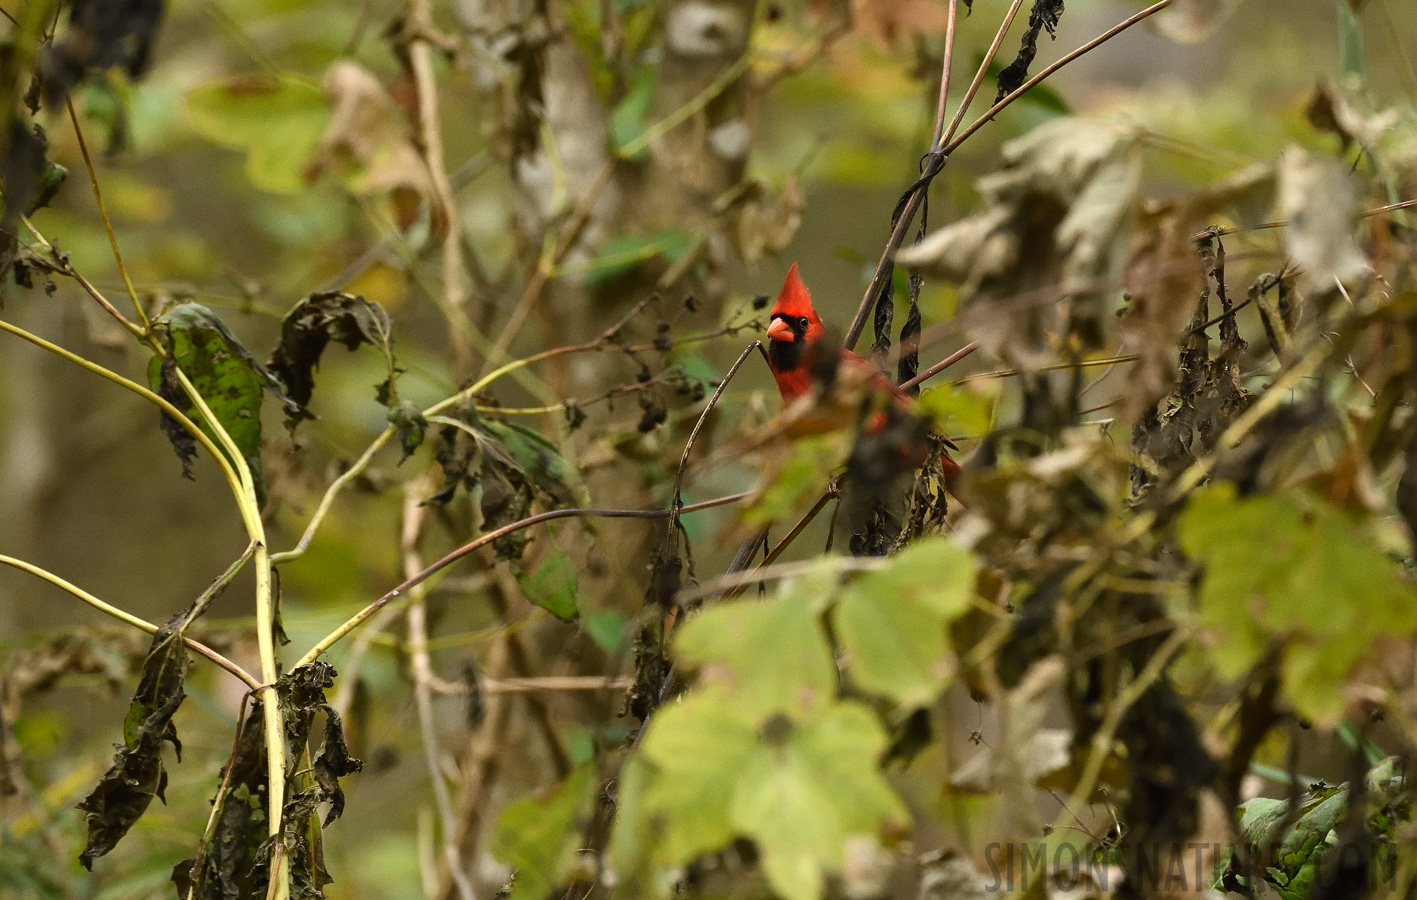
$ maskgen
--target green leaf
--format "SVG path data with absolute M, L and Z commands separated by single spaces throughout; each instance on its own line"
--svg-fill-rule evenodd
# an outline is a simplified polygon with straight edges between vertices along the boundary
M 836 668 L 819 616 L 837 580 L 829 562 L 812 577 L 802 579 L 770 600 L 742 600 L 703 611 L 686 623 L 675 642 L 675 656 L 685 664 L 705 668 L 709 678 L 728 683 L 749 715 L 766 715 L 777 711 L 803 715 L 835 694 Z
M 917 405 L 917 410 L 933 419 L 941 433 L 979 435 L 987 433 L 993 425 L 992 403 L 989 398 L 960 386 L 944 386 L 922 392 Z
M 683 862 L 726 845 L 735 835 L 731 814 L 735 783 L 759 748 L 755 719 L 730 700 L 712 692 L 701 692 L 660 710 L 651 721 L 642 752 L 655 771 L 643 798 L 643 812 L 648 820 L 661 815 L 662 825 L 655 844 L 655 858 L 665 865 Z
M 560 453 L 556 445 L 536 431 L 513 423 L 484 420 L 481 424 L 502 442 L 517 465 L 526 473 L 537 488 L 561 505 L 571 505 L 576 499 L 575 485 L 580 481 L 579 473 Z
M 634 872 L 679 865 L 744 835 L 756 841 L 763 856 L 764 870 L 776 893 L 790 900 L 816 900 L 821 894 L 823 870 L 841 870 L 848 836 L 875 834 L 885 822 L 906 822 L 906 810 L 879 771 L 879 758 L 886 745 L 886 734 L 870 710 L 856 703 L 834 703 L 796 724 L 779 715 L 764 721 L 747 715 L 735 696 L 718 689 L 698 693 L 662 710 L 651 723 L 639 756 L 631 762 L 633 777 L 620 810 L 611 852 L 619 867 Z
M 1284 641 L 1283 682 L 1287 699 L 1308 719 L 1331 722 L 1343 712 L 1345 682 L 1381 635 L 1408 635 L 1417 629 L 1417 595 L 1400 574 L 1397 562 L 1380 550 L 1359 523 L 1327 504 L 1291 495 L 1271 495 L 1237 500 L 1234 485 L 1224 482 L 1197 492 L 1180 519 L 1178 535 L 1185 553 L 1206 567 L 1199 594 L 1199 618 L 1211 641 L 1213 663 L 1223 677 L 1236 678 L 1255 664 L 1270 641 Z
M 655 71 L 653 67 L 644 67 L 635 73 L 624 97 L 611 113 L 609 124 L 609 134 L 612 146 L 617 156 L 623 156 L 623 149 L 641 136 L 647 128 L 653 97 L 655 81 Z M 643 159 L 648 148 L 641 150 L 637 155 L 624 158 L 636 160 Z
M 934 537 L 914 543 L 889 561 L 884 568 L 863 574 L 847 586 L 833 613 L 834 630 L 847 654 L 852 678 L 865 689 L 886 695 L 904 705 L 919 706 L 928 703 L 945 687 L 955 668 L 946 639 L 946 625 L 968 609 L 975 582 L 975 565 L 968 551 L 948 538 Z
M 806 438 L 792 442 L 792 455 L 772 482 L 743 514 L 744 521 L 751 526 L 767 525 L 789 514 L 822 490 L 828 482 L 832 473 L 844 465 L 849 448 L 848 435 L 842 432 Z
M 179 384 L 177 369 L 185 373 L 246 461 L 256 482 L 258 498 L 264 499 L 261 457 L 261 404 L 265 387 L 281 388 L 210 309 L 195 303 L 180 303 L 154 320 L 153 327 L 167 354 L 149 359 L 148 374 L 152 387 L 203 428 L 218 446 L 222 445 Z M 178 425 L 164 416 L 164 428 L 183 461 L 184 473 L 190 474 L 190 460 L 196 445 Z
M 762 853 L 764 871 L 775 892 L 786 900 L 815 900 L 822 895 L 822 871 L 842 869 L 847 836 L 875 834 L 884 822 L 908 822 L 906 809 L 879 771 L 878 760 L 886 745 L 886 735 L 875 716 L 863 705 L 844 701 L 800 725 L 780 747 L 764 746 L 742 775 L 734 795 L 732 818 L 736 830 L 754 839 Z
M 197 86 L 186 94 L 188 112 L 196 132 L 209 141 L 247 152 L 246 175 L 254 186 L 273 193 L 296 193 L 307 185 L 306 171 L 329 121 L 332 110 L 322 88 L 315 82 L 289 75 L 274 76 L 246 76 L 222 79 Z
M 574 769 L 563 782 L 550 791 L 520 799 L 507 805 L 498 816 L 491 842 L 493 856 L 516 869 L 510 900 L 539 900 L 550 895 L 574 865 L 582 840 L 582 827 L 591 810 L 597 782 L 595 763 L 587 762 Z
M 546 553 L 534 571 L 518 578 L 527 599 L 564 621 L 574 621 L 579 614 L 577 595 L 578 581 L 575 566 L 568 554 L 560 548 L 554 548 Z
M 589 285 L 633 272 L 642 264 L 659 257 L 671 262 L 678 260 L 692 245 L 694 239 L 687 231 L 671 229 L 649 235 L 625 234 L 608 241 L 595 256 L 576 266 L 563 268 L 559 274 L 579 274 Z
M 584 628 L 593 641 L 607 654 L 617 654 L 624 648 L 626 620 L 622 613 L 612 608 L 595 612 L 583 618 Z

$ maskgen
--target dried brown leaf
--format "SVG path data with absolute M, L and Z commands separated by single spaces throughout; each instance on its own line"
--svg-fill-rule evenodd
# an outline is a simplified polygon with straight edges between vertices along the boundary
M 1115 293 L 1104 289 L 1121 276 L 1131 222 L 1138 208 L 1141 171 L 1139 132 L 1125 123 L 1066 117 L 1052 120 L 1004 146 L 1002 170 L 977 181 L 983 203 L 977 212 L 944 228 L 897 256 L 900 264 L 959 284 L 965 330 L 989 352 L 1028 369 L 1051 360 L 1055 349 L 1068 339 L 1089 350 L 1103 344 L 1104 306 Z
M 1358 212 L 1358 190 L 1345 164 L 1340 159 L 1313 157 L 1302 147 L 1292 146 L 1283 153 L 1279 173 L 1279 194 L 1282 217 L 1287 221 L 1286 247 L 1290 260 L 1300 268 L 1300 288 L 1307 292 L 1325 293 L 1334 289 L 1339 282 L 1348 283 L 1361 279 L 1368 270 L 1368 261 L 1353 239 Z
M 1150 20 L 1155 31 L 1178 43 L 1192 44 L 1207 40 L 1217 32 L 1239 5 L 1242 0 L 1176 0 L 1168 10 Z

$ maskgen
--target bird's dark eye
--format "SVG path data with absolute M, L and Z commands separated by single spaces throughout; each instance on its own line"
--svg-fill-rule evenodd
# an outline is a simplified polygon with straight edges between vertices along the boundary
M 804 317 L 799 317 L 798 322 L 801 328 L 805 330 L 810 325 L 808 317 L 802 316 Z

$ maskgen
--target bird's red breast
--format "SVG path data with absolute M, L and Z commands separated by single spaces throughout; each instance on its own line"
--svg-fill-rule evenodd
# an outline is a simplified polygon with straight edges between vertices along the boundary
M 814 386 L 813 370 L 820 361 L 817 355 L 824 349 L 821 345 L 826 329 L 813 305 L 809 291 L 801 278 L 798 265 L 795 261 L 788 271 L 776 302 L 771 311 L 767 330 L 769 366 L 785 403 L 790 404 L 809 394 Z M 844 348 L 839 348 L 840 366 L 862 381 L 867 380 L 878 390 L 887 394 L 903 407 L 908 408 L 914 403 L 904 391 L 868 360 Z M 941 456 L 947 485 L 951 487 L 961 468 L 945 451 Z

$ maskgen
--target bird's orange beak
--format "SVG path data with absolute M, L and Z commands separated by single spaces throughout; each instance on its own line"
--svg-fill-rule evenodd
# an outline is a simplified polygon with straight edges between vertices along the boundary
M 773 341 L 782 341 L 791 342 L 795 340 L 795 336 L 791 327 L 784 319 L 773 319 L 766 330 L 766 336 Z

